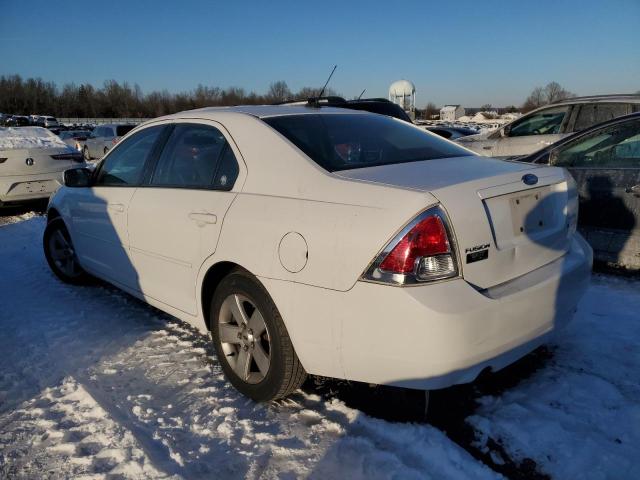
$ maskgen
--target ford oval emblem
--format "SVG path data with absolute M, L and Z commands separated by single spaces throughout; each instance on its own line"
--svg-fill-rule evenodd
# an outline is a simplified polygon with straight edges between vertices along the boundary
M 532 174 L 524 174 L 522 178 L 523 183 L 527 185 L 534 185 L 538 183 L 538 178 L 536 175 Z

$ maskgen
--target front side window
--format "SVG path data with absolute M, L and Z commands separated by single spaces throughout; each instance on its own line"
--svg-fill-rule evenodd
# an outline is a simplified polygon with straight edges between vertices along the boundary
M 227 165 L 232 160 L 237 170 L 235 159 L 227 144 L 226 139 L 220 131 L 212 126 L 193 124 L 180 124 L 175 127 L 168 140 L 159 159 L 150 183 L 157 186 L 196 188 L 209 188 L 215 185 L 219 187 L 226 188 L 232 186 L 231 171 L 227 171 L 232 167 L 226 166 L 227 172 L 221 176 L 217 175 L 220 159 L 225 157 L 225 152 L 230 152 L 231 158 L 226 160 Z
M 552 163 L 559 166 L 585 168 L 640 168 L 640 120 L 635 120 L 616 125 L 603 129 L 581 138 L 562 147 L 552 154 Z
M 121 186 L 136 185 L 140 183 L 146 162 L 160 133 L 164 127 L 162 126 L 155 126 L 144 129 L 135 134 L 116 146 L 100 165 L 96 180 L 95 185 L 100 186 Z
M 294 144 L 312 160 L 328 171 L 334 171 L 452 157 L 474 155 L 466 150 L 405 122 L 381 115 L 357 114 L 313 114 L 291 115 L 265 118 L 264 121 Z
M 509 131 L 508 137 L 552 134 L 556 134 L 560 133 L 560 129 L 563 121 L 569 109 L 568 105 L 546 109 L 525 117 L 513 123 Z

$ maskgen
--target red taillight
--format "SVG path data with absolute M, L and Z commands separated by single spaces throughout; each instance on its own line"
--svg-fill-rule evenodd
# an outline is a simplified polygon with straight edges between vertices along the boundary
M 423 219 L 408 232 L 386 257 L 379 266 L 380 269 L 389 272 L 404 274 L 414 272 L 416 260 L 422 257 L 427 257 L 435 255 L 449 253 L 450 247 L 445 227 L 440 217 L 436 215 L 432 215 Z
M 449 279 L 458 277 L 459 271 L 456 259 L 456 251 L 446 213 L 441 206 L 437 205 L 424 211 L 417 216 L 399 233 L 390 241 L 370 264 L 362 276 L 362 280 L 399 286 Z

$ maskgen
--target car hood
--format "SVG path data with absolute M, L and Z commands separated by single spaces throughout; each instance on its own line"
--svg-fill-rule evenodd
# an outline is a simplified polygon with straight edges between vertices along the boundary
M 335 172 L 340 177 L 391 186 L 429 192 L 456 184 L 464 183 L 488 177 L 492 177 L 532 168 L 532 164 L 515 163 L 474 155 L 404 163 L 346 170 Z

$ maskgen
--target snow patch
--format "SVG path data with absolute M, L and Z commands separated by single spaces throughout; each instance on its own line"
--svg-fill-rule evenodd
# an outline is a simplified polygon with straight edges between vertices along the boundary
M 50 148 L 70 148 L 59 137 L 47 129 L 40 127 L 24 127 L 16 128 L 8 127 L 6 128 L 0 127 L 0 150 L 23 149 Z

